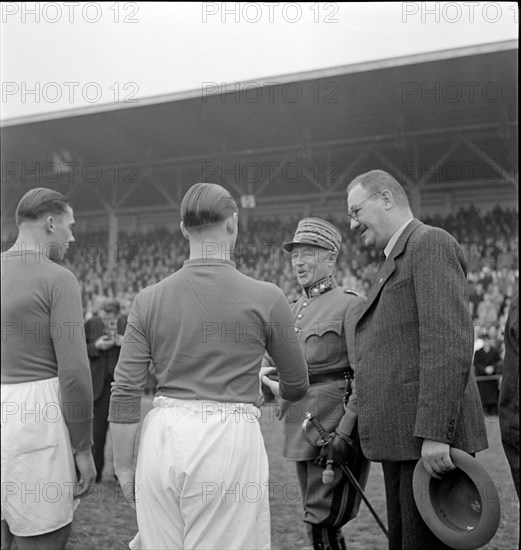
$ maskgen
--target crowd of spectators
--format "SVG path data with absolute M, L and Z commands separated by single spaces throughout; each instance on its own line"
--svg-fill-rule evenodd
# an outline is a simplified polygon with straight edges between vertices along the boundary
M 100 296 L 117 297 L 127 308 L 137 292 L 143 288 L 154 284 L 180 268 L 188 257 L 188 242 L 183 238 L 179 229 L 172 230 L 160 227 L 145 233 L 130 233 L 120 232 L 117 243 L 107 243 L 108 234 L 104 231 L 76 235 L 76 242 L 70 251 L 66 264 L 77 276 L 82 286 L 85 311 L 94 311 Z M 484 215 L 471 206 L 459 210 L 456 215 L 425 217 L 421 221 L 443 228 L 453 235 L 462 246 L 467 259 L 469 273 L 470 307 L 473 318 L 483 321 L 483 325 L 500 322 L 518 281 L 518 248 L 517 211 L 497 208 Z M 281 244 L 292 237 L 299 218 L 283 220 L 275 218 L 263 219 L 252 218 L 241 227 L 233 258 L 240 271 L 256 279 L 273 282 L 282 288 L 289 300 L 295 299 L 300 291 L 295 281 L 287 255 L 282 251 Z M 339 222 L 332 219 L 343 235 L 342 251 L 339 257 L 336 275 L 338 283 L 366 295 L 376 272 L 377 252 L 362 248 L 358 236 L 350 231 L 347 221 Z M 213 244 L 209 242 L 207 251 L 211 253 Z M 109 256 L 113 261 L 113 267 L 109 269 Z
M 122 306 L 122 312 L 127 314 L 135 296 L 141 289 L 156 283 L 180 268 L 188 257 L 189 248 L 179 229 L 158 228 L 144 233 L 119 233 L 117 243 L 108 243 L 107 231 L 75 233 L 76 242 L 71 248 L 64 264 L 76 274 L 82 287 L 83 303 L 86 318 L 94 314 L 105 297 L 117 298 Z M 476 326 L 476 340 L 491 343 L 501 354 L 502 334 L 511 300 L 518 287 L 518 232 L 516 211 L 497 207 L 483 215 L 473 205 L 460 209 L 455 215 L 423 217 L 425 223 L 443 228 L 453 235 L 462 246 L 468 261 L 469 307 Z M 252 218 L 242 224 L 233 258 L 240 271 L 253 278 L 272 282 L 279 286 L 290 301 L 299 297 L 300 289 L 295 280 L 287 254 L 282 251 L 281 244 L 292 238 L 298 219 L 262 219 Z M 340 222 L 330 219 L 341 231 L 343 241 L 336 272 L 337 282 L 343 286 L 366 295 L 377 272 L 377 253 L 372 249 L 365 249 L 361 246 L 358 236 L 350 231 L 347 219 Z M 208 252 L 212 250 L 213 243 L 208 243 Z M 109 257 L 113 266 L 109 269 Z

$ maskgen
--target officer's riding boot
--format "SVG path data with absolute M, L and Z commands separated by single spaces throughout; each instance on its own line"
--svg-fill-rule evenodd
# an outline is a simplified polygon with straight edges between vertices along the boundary
M 311 531 L 313 547 L 313 550 L 346 550 L 346 544 L 340 528 L 332 527 L 324 527 L 319 524 L 317 525 L 312 525 Z

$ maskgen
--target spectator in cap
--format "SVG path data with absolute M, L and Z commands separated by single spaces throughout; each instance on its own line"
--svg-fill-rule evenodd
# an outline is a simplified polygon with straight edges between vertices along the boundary
M 111 385 L 114 379 L 114 371 L 119 358 L 122 341 L 126 326 L 127 320 L 126 316 L 120 315 L 120 305 L 118 299 L 108 298 L 102 302 L 99 314 L 95 315 L 85 322 L 85 331 L 92 381 L 94 405 L 93 438 L 93 453 L 96 470 L 96 482 L 101 481 L 104 464 L 104 452 L 108 427 L 108 419 Z
M 279 399 L 277 415 L 280 420 L 284 417 L 283 456 L 296 462 L 297 473 L 303 496 L 304 519 L 314 550 L 339 550 L 345 548 L 345 542 L 340 528 L 356 515 L 361 500 L 341 469 L 339 464 L 349 461 L 353 472 L 364 486 L 368 475 L 369 463 L 355 452 L 357 410 L 355 384 L 353 377 L 354 339 L 354 327 L 366 299 L 352 291 L 338 286 L 334 274 L 335 268 L 341 245 L 341 234 L 331 223 L 319 218 L 304 218 L 299 223 L 292 241 L 282 245 L 290 255 L 294 273 L 302 290 L 302 295 L 290 305 L 295 325 L 295 335 L 305 355 L 309 372 L 310 386 L 305 397 L 293 405 L 283 399 Z M 334 482 L 326 484 L 322 481 L 328 450 L 309 443 L 302 429 L 306 412 L 312 412 L 328 431 L 335 434 L 332 443 Z M 265 376 L 263 380 L 276 394 L 278 385 Z M 314 442 L 319 439 L 315 431 Z

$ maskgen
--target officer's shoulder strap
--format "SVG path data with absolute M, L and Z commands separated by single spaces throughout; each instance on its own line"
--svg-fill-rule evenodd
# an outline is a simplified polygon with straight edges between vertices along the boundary
M 359 293 L 347 288 L 343 288 L 344 294 L 351 295 L 351 298 L 348 299 L 350 302 L 353 301 L 353 303 L 365 303 L 367 300 L 366 296 L 361 293 Z M 358 298 L 356 299 L 358 300 L 354 300 L 354 297 Z

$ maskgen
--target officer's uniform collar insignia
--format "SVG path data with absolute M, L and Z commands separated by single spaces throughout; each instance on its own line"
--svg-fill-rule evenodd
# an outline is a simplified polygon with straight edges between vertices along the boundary
M 304 288 L 305 293 L 307 298 L 312 298 L 318 296 L 327 292 L 333 288 L 333 276 L 332 274 L 320 280 L 307 287 Z

